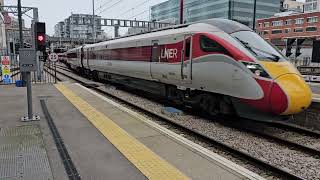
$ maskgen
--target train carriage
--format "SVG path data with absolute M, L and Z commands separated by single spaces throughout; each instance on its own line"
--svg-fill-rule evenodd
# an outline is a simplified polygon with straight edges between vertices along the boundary
M 298 113 L 309 106 L 311 102 L 311 91 L 299 73 L 278 50 L 246 26 L 233 21 L 222 19 L 212 19 L 205 21 L 177 26 L 148 33 L 111 40 L 95 44 L 87 45 L 71 50 L 67 52 L 68 63 L 71 67 L 96 78 L 121 81 L 136 88 L 152 90 L 177 102 L 198 107 L 211 114 L 222 113 L 236 113 L 241 116 L 260 116 L 266 118 L 275 115 L 289 115 Z

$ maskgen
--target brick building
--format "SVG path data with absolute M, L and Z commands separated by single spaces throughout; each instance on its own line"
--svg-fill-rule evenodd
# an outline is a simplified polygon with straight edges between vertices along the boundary
M 302 13 L 296 13 L 290 14 L 290 12 L 285 12 L 273 17 L 262 19 L 257 20 L 257 26 L 256 28 L 260 35 L 266 39 L 272 42 L 276 42 L 280 40 L 283 40 L 291 38 L 320 38 L 320 23 L 319 19 L 320 17 L 320 12 Z
M 317 62 L 320 62 L 319 55 L 313 53 L 316 52 L 320 52 L 319 42 L 320 38 L 320 12 L 299 13 L 289 12 L 283 12 L 269 18 L 261 19 L 257 20 L 257 25 L 256 29 L 259 34 L 265 39 L 282 49 L 285 54 L 288 52 L 287 46 L 292 47 L 292 55 L 288 55 L 291 57 L 300 60 Z M 296 49 L 298 43 L 299 54 L 298 56 L 294 53 Z

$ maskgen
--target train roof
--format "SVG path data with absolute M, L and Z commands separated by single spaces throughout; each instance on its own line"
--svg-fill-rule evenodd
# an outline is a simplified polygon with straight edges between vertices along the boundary
M 194 22 L 186 24 L 172 26 L 161 29 L 157 29 L 152 31 L 138 34 L 111 39 L 109 40 L 94 44 L 90 44 L 83 46 L 86 48 L 91 48 L 95 47 L 108 45 L 109 43 L 118 42 L 118 43 L 130 40 L 140 40 L 144 38 L 160 36 L 168 35 L 178 33 L 184 33 L 202 31 L 211 31 L 209 32 L 217 31 L 224 32 L 228 34 L 231 34 L 235 32 L 242 31 L 252 31 L 250 28 L 240 23 L 231 20 L 218 18 L 213 18 L 215 19 L 211 19 Z M 80 46 L 76 49 L 81 48 Z
M 226 19 L 216 18 L 212 19 L 211 19 L 200 21 L 198 22 L 201 23 L 206 23 L 216 27 L 229 34 L 231 34 L 235 32 L 242 31 L 253 31 L 249 27 L 238 22 Z

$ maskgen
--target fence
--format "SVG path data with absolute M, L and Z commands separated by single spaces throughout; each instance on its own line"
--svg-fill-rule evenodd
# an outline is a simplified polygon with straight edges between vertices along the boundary
M 46 62 L 40 61 L 38 64 L 37 71 L 31 73 L 32 84 L 51 83 L 55 83 L 57 82 L 56 71 L 56 64 L 55 62 L 47 61 Z M 19 61 L 19 57 L 11 54 L 10 59 L 10 70 L 11 68 L 10 77 L 11 79 L 9 83 L 8 81 L 4 82 L 4 78 L 2 75 L 2 68 L 0 71 L 0 85 L 6 85 L 15 84 L 15 83 L 20 81 L 21 82 L 23 81 L 22 76 L 20 70 Z

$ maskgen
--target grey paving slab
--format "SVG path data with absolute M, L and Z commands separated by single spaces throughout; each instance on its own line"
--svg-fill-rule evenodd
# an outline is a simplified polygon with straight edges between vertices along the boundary
M 4 127 L 0 128 L 0 169 L 0 179 L 4 178 L 8 179 L 12 178 L 13 179 L 17 178 L 24 179 L 33 179 L 52 180 L 53 178 L 46 150 L 44 146 L 43 140 L 41 134 L 39 125 L 24 125 L 26 126 L 10 127 Z
M 39 125 L 41 128 L 42 135 L 44 142 L 44 147 L 46 148 L 47 154 L 49 158 L 49 162 L 52 172 L 54 179 L 65 180 L 69 179 L 65 173 L 63 165 L 60 159 L 59 155 L 52 137 L 47 125 L 47 122 L 43 120 L 43 116 L 39 100 L 44 97 L 54 97 L 54 95 L 57 95 L 56 89 L 50 85 L 33 85 L 33 106 L 34 114 L 41 116 L 42 120 L 37 122 L 21 122 L 20 119 L 22 116 L 26 116 L 27 109 L 26 92 L 26 88 L 18 88 L 12 85 L 0 85 L 0 112 L 1 116 L 0 121 L 0 127 L 12 127 L 24 125 Z
M 243 179 L 244 177 L 232 172 L 206 157 L 197 153 L 189 147 L 186 146 L 172 139 L 147 125 L 141 121 L 117 108 L 113 107 L 105 108 L 111 106 L 107 102 L 75 84 L 69 84 L 68 87 L 75 93 L 80 96 L 84 100 L 88 102 L 95 102 L 90 104 L 111 119 L 123 129 L 131 135 L 137 139 L 161 157 L 166 160 L 177 168 L 185 174 L 193 179 L 223 179 L 230 180 Z M 130 123 L 126 123 L 127 120 Z
M 235 173 L 227 170 L 214 162 L 211 161 L 200 155 L 196 154 L 192 150 L 188 149 L 184 146 L 180 145 L 176 142 L 169 138 L 165 136 L 151 136 L 149 137 L 138 138 L 138 140 L 151 149 L 156 153 L 161 155 L 165 160 L 169 161 L 173 165 L 182 169 L 185 174 L 193 179 L 215 179 L 220 180 L 224 179 L 229 180 L 234 180 L 241 179 L 244 177 L 239 176 Z

